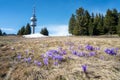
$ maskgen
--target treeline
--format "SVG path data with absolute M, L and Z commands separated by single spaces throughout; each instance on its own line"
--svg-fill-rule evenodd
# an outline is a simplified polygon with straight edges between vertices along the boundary
M 25 26 L 21 27 L 21 28 L 22 29 L 18 30 L 17 35 L 26 35 L 31 34 L 31 27 L 29 23 Z M 49 36 L 49 33 L 46 27 L 45 27 L 41 29 L 40 34 L 42 34 L 46 36 Z
M 0 36 L 5 36 L 8 35 L 4 32 L 2 32 L 1 28 L 0 31 Z
M 31 28 L 29 22 L 26 26 L 20 27 L 22 28 L 18 31 L 17 35 L 24 35 L 31 34 Z
M 95 13 L 90 14 L 88 11 L 83 9 L 84 8 L 80 8 L 76 10 L 76 14 L 72 14 L 72 15 L 69 21 L 69 32 L 70 34 L 79 36 L 80 35 L 90 35 L 90 36 L 94 35 L 98 35 L 113 34 L 118 34 L 120 37 L 120 12 L 119 12 L 115 9 L 110 10 L 110 9 L 107 10 L 105 15 L 99 13 L 97 14 L 93 14 Z

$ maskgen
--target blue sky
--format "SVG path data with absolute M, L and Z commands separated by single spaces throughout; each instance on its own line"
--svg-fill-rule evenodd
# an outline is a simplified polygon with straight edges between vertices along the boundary
M 37 22 L 36 33 L 38 33 L 41 29 L 43 27 L 47 27 L 51 35 L 67 35 L 68 33 L 68 23 L 72 13 L 75 13 L 76 9 L 79 9 L 77 8 L 82 7 L 87 10 L 91 13 L 92 12 L 97 13 L 99 12 L 105 14 L 105 13 L 108 8 L 111 9 L 116 8 L 119 12 L 120 10 L 120 6 L 119 8 L 120 2 L 120 0 L 0 0 L 0 28 L 7 33 L 17 33 L 17 32 L 20 28 L 28 23 L 30 23 L 30 18 L 32 15 L 32 13 L 33 5 L 36 4 L 36 10 Z

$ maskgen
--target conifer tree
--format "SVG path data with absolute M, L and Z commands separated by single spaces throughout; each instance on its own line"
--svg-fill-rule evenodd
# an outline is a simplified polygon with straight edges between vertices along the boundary
M 2 36 L 2 30 L 0 28 L 0 36 Z
M 24 35 L 25 33 L 25 26 L 24 26 L 18 31 L 19 33 L 19 35 Z
M 72 15 L 69 22 L 69 33 L 73 35 L 73 31 L 75 26 L 76 26 L 76 22 L 75 15 L 73 13 Z
M 2 35 L 5 36 L 7 35 L 4 31 Z
M 89 22 L 88 29 L 89 35 L 92 36 L 93 35 L 94 23 L 92 22 L 92 18 Z
M 42 34 L 46 36 L 49 36 L 49 33 L 46 27 L 44 28 L 42 28 L 40 32 Z
M 119 19 L 117 29 L 117 33 L 120 37 L 120 12 L 119 14 Z
M 25 31 L 25 35 L 30 34 L 31 34 L 31 28 L 29 24 L 29 22 L 26 26 Z

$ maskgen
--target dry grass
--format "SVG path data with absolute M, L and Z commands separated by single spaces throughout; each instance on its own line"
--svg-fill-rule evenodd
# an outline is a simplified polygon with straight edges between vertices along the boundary
M 0 37 L 0 80 L 45 80 L 120 80 L 120 51 L 119 49 L 118 54 L 115 56 L 111 56 L 105 53 L 104 54 L 104 49 L 107 48 L 112 48 L 110 47 L 118 48 L 120 49 L 120 38 L 101 38 L 81 37 L 53 37 L 34 39 L 26 39 L 19 37 Z M 53 65 L 53 64 L 52 60 L 48 66 L 49 67 L 43 66 L 45 65 L 40 66 L 40 67 L 33 64 L 34 63 L 28 64 L 24 62 L 23 63 L 23 59 L 19 61 L 17 60 L 16 59 L 17 54 L 21 54 L 23 58 L 27 56 L 31 56 L 32 58 L 32 63 L 34 59 L 35 60 L 38 60 L 42 62 L 42 60 L 40 56 L 46 52 L 47 51 L 53 49 L 58 49 L 56 48 L 61 47 L 67 51 L 67 55 L 64 56 L 64 61 L 63 61 L 57 66 Z M 74 55 L 73 56 L 69 50 L 69 46 L 68 43 L 74 43 L 74 49 L 79 51 L 79 52 L 83 51 L 87 53 L 88 51 L 87 52 L 84 48 L 86 44 L 89 44 L 95 47 L 100 47 L 100 50 L 97 51 L 97 55 L 92 57 L 78 57 Z M 85 74 L 82 70 L 81 65 L 84 65 L 82 64 L 87 64 L 87 73 Z M 78 49 L 78 46 L 82 46 L 81 49 Z M 29 51 L 27 55 L 26 56 L 26 51 Z M 67 58 L 71 56 L 71 59 Z M 100 58 L 103 57 L 103 59 Z

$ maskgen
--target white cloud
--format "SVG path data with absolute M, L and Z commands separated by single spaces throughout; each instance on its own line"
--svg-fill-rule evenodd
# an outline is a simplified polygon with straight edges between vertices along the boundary
M 12 28 L 1 28 L 1 30 L 8 31 L 14 31 L 14 29 Z
M 10 28 L 0 28 L 2 31 L 2 32 L 11 33 L 15 33 L 16 30 L 12 28 L 8 27 Z
M 68 25 L 43 25 L 45 26 L 40 27 L 42 26 L 37 27 L 39 28 L 35 27 L 40 30 L 40 28 L 46 27 L 48 29 L 50 37 L 51 36 L 65 36 L 69 35 L 68 30 Z

